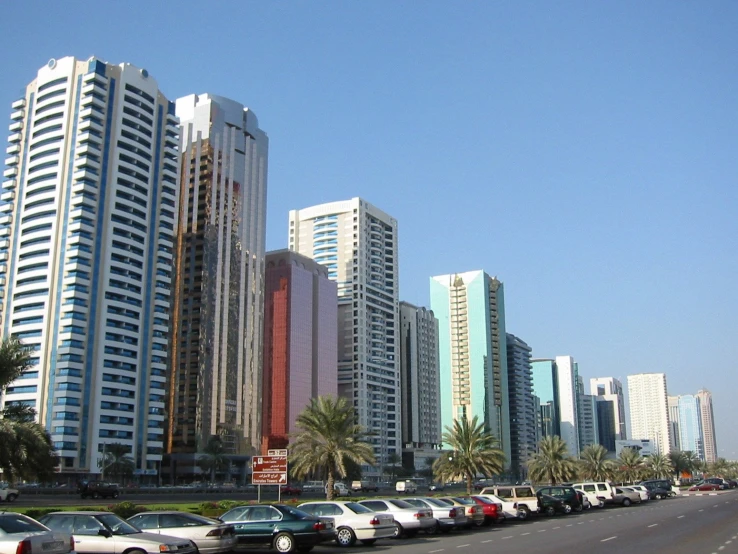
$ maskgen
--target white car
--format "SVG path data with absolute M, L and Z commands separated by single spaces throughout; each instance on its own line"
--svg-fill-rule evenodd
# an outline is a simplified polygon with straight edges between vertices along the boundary
M 642 502 L 644 501 L 648 501 L 650 497 L 649 493 L 645 486 L 639 485 L 632 485 L 625 487 L 621 487 L 627 490 L 632 490 L 639 493 Z
M 419 531 L 427 531 L 428 529 L 436 527 L 437 521 L 433 516 L 433 512 L 429 509 L 423 508 L 419 508 L 399 499 L 372 499 L 359 502 L 359 503 L 376 512 L 386 513 L 392 515 L 395 520 L 395 538 L 399 538 L 403 536 L 411 537 L 416 535 Z
M 19 495 L 19 490 L 15 489 L 4 487 L 6 488 L 0 488 L 0 501 L 12 502 L 17 499 Z
M 33 553 L 56 554 L 68 554 L 74 550 L 74 540 L 69 532 L 53 531 L 31 518 L 24 515 L 11 512 L 1 512 L 0 517 L 0 554 L 29 554 Z
M 602 508 L 605 506 L 605 501 L 600 497 L 596 494 L 590 491 L 585 491 L 580 489 L 576 489 L 582 493 L 585 500 L 585 509 L 589 509 L 593 507 Z
M 174 511 L 152 511 L 131 516 L 127 521 L 139 529 L 148 533 L 153 533 L 188 539 L 195 543 L 200 554 L 218 554 L 231 551 L 237 545 L 237 539 L 233 525 L 191 513 Z
M 438 532 L 448 532 L 455 528 L 459 529 L 468 525 L 469 521 L 464 510 L 449 505 L 435 498 L 429 497 L 417 497 L 413 498 L 402 499 L 406 502 L 417 507 L 430 509 L 437 522 L 436 527 L 425 531 L 429 534 L 434 534 Z
M 346 547 L 351 546 L 358 540 L 366 545 L 373 545 L 378 539 L 395 537 L 395 522 L 393 516 L 385 513 L 377 513 L 359 503 L 348 501 L 316 501 L 300 504 L 298 509 L 315 516 L 333 518 L 336 531 L 336 543 L 340 546 Z
M 495 495 L 486 493 L 487 494 L 478 494 L 472 495 L 483 498 L 502 505 L 503 512 L 506 518 L 518 518 L 520 514 L 518 507 L 516 502 L 502 499 Z

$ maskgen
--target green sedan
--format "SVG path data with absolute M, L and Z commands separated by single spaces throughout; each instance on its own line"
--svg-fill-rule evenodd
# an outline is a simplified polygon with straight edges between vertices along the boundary
M 317 544 L 335 540 L 335 528 L 332 518 L 319 518 L 289 506 L 277 504 L 273 505 L 254 505 L 235 507 L 218 518 L 233 526 L 238 540 L 234 550 L 238 552 L 256 545 L 269 545 L 279 553 L 288 554 L 295 551 L 308 552 Z

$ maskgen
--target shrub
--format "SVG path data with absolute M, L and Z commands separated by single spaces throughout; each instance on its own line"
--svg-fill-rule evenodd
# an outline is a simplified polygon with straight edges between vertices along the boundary
M 56 511 L 58 511 L 53 508 L 31 508 L 25 511 L 25 515 L 34 519 L 38 519 L 43 516 L 49 513 Z
M 139 505 L 136 505 L 129 501 L 124 501 L 110 506 L 109 505 L 108 509 L 120 517 L 126 519 L 136 514 L 148 511 L 147 507 Z

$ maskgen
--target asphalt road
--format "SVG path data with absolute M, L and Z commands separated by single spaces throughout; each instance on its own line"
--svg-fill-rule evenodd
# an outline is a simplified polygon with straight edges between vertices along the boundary
M 421 536 L 411 539 L 381 541 L 374 547 L 357 546 L 350 550 L 356 554 L 376 554 L 401 547 L 404 554 L 460 554 L 477 552 L 554 554 L 585 551 L 601 554 L 620 554 L 624 552 L 636 552 L 682 554 L 714 554 L 738 552 L 738 490 L 700 496 L 685 496 L 659 501 L 652 501 L 626 508 L 612 507 L 593 509 L 577 514 L 555 516 L 550 518 L 536 517 L 524 522 L 511 521 L 495 526 L 437 536 Z M 221 499 L 227 495 L 201 493 L 174 496 L 155 494 L 120 496 L 138 503 L 176 501 L 196 501 Z M 35 506 L 100 504 L 101 501 L 88 500 L 81 502 L 77 496 L 54 496 L 40 495 L 34 498 L 26 497 L 16 503 Z M 335 554 L 340 550 L 334 544 L 327 544 L 316 548 L 313 554 Z M 255 498 L 251 493 L 240 493 L 241 497 Z M 236 499 L 236 494 L 227 496 Z

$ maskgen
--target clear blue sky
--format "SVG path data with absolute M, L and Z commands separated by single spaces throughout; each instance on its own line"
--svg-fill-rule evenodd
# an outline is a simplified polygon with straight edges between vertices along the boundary
M 738 303 L 737 224 L 738 192 L 738 3 L 729 1 L 509 2 L 402 2 L 388 1 L 42 2 L 5 2 L 0 10 L 0 33 L 4 49 L 0 103 L 9 114 L 11 101 L 50 57 L 95 55 L 112 63 L 128 62 L 147 68 L 170 98 L 209 91 L 239 100 L 253 109 L 270 138 L 267 245 L 271 249 L 286 247 L 288 210 L 360 195 L 399 219 L 401 298 L 427 305 L 430 276 L 482 268 L 505 282 L 508 330 L 530 343 L 536 357 L 573 354 L 585 377 L 666 371 L 670 394 L 687 394 L 705 386 L 715 394 L 719 454 L 738 460 L 738 434 L 732 430 L 738 415 Z

